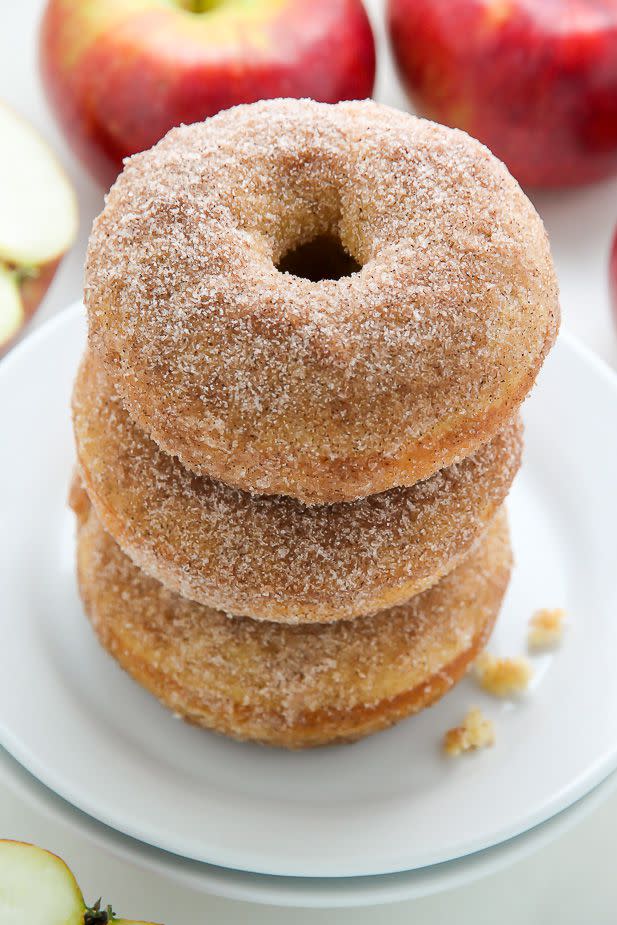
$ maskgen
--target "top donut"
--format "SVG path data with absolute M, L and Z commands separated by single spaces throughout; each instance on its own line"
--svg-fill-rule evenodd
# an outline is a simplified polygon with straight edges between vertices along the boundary
M 556 334 L 559 316 L 557 286 L 546 234 L 540 218 L 507 169 L 483 145 L 462 133 L 368 101 L 331 104 L 277 99 L 234 108 L 201 123 L 174 129 L 153 149 L 129 159 L 92 231 L 85 274 L 90 347 L 101 357 L 133 419 L 163 448 L 196 472 L 252 492 L 290 495 L 310 504 L 351 500 L 417 481 L 469 454 L 493 437 L 525 397 Z

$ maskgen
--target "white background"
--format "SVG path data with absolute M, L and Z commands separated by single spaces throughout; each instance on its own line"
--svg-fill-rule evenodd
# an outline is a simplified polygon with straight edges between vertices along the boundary
M 27 803 L 0 787 L 0 836 L 36 841 L 61 854 L 73 868 L 88 897 L 105 894 L 122 912 L 172 925 L 198 925 L 202 923 L 297 923 L 303 925 L 333 922 L 358 925 L 386 920 L 393 923 L 488 923 L 538 925 L 550 919 L 565 925 L 607 925 L 614 922 L 617 899 L 614 864 L 617 829 L 617 795 L 557 842 L 509 870 L 445 895 L 379 909 L 324 912 L 272 909 L 209 898 L 177 888 L 92 848 L 86 839 L 36 813 Z M 607 255 L 617 214 L 617 179 L 580 190 L 538 195 L 533 198 L 547 225 L 560 278 L 565 324 L 612 364 L 617 366 L 617 340 L 610 316 L 607 293 Z M 40 0 L 0 0 L 0 98 L 10 103 L 41 130 L 59 154 L 75 184 L 80 201 L 81 223 L 78 243 L 64 263 L 38 316 L 40 322 L 80 295 L 84 255 L 90 223 L 102 206 L 102 193 L 72 157 L 54 125 L 44 99 L 37 72 L 37 24 L 43 4 Z M 381 20 L 382 0 L 367 3 L 373 13 L 379 44 L 379 69 L 376 98 L 394 105 L 406 106 L 388 57 Z

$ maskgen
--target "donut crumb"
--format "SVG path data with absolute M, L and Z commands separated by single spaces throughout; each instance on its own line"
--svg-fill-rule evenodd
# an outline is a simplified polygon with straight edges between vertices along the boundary
M 495 733 L 492 721 L 485 718 L 479 708 L 473 708 L 467 714 L 461 725 L 450 729 L 445 733 L 443 741 L 443 750 L 448 756 L 455 757 L 459 756 L 463 753 L 494 745 L 495 741 Z
M 524 692 L 528 687 L 532 674 L 531 666 L 524 657 L 500 658 L 483 651 L 475 663 L 476 677 L 482 688 L 496 697 L 507 697 Z
M 566 611 L 562 608 L 541 608 L 534 613 L 529 622 L 529 629 L 527 641 L 529 650 L 540 650 L 555 647 L 562 641 Z

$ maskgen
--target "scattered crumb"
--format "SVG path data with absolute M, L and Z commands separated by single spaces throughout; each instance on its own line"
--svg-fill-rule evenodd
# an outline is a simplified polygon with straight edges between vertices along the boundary
M 565 610 L 561 608 L 544 608 L 536 611 L 529 622 L 528 647 L 533 650 L 549 648 L 558 645 L 563 637 Z
M 475 662 L 476 676 L 482 688 L 497 697 L 506 697 L 523 692 L 527 689 L 532 673 L 531 667 L 528 661 L 523 657 L 505 658 L 498 658 L 484 651 Z
M 461 725 L 450 729 L 445 733 L 443 741 L 443 749 L 447 755 L 454 757 L 467 752 L 494 745 L 495 737 L 493 723 L 484 717 L 478 707 L 470 710 Z

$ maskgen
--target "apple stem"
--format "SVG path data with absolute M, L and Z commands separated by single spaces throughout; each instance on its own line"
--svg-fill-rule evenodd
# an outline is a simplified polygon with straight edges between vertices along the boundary
M 115 918 L 111 906 L 107 905 L 105 909 L 101 909 L 101 898 L 91 907 L 85 910 L 84 915 L 83 925 L 106 925 L 113 922 Z

